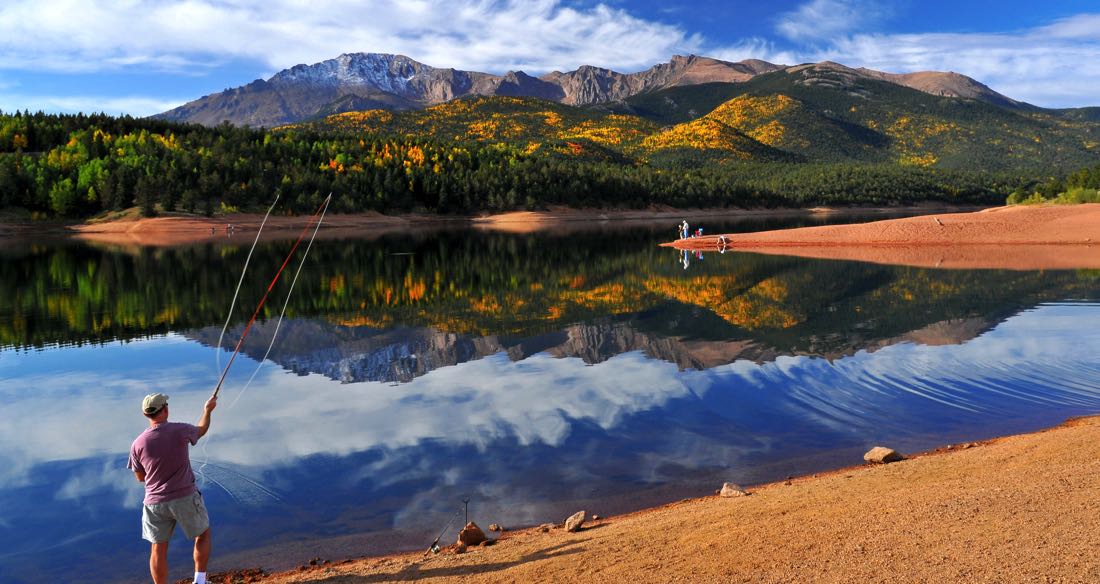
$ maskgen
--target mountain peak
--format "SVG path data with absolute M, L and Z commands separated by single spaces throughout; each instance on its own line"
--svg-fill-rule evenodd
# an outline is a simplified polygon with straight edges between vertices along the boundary
M 611 69 L 585 64 L 570 72 L 553 71 L 536 79 L 519 70 L 500 75 L 428 66 L 402 54 L 354 52 L 309 65 L 299 64 L 279 72 L 264 82 L 257 82 L 201 98 L 158 116 L 165 119 L 215 125 L 224 121 L 259 126 L 272 126 L 296 122 L 314 116 L 365 107 L 399 110 L 429 106 L 469 95 L 535 97 L 570 105 L 585 105 L 620 101 L 639 94 L 675 87 L 714 83 L 742 83 L 762 74 L 785 69 L 789 73 L 801 73 L 800 83 L 849 85 L 861 78 L 875 78 L 935 95 L 977 99 L 1008 107 L 1020 107 L 1019 103 L 1001 95 L 970 78 L 956 73 L 922 72 L 896 75 L 865 69 L 855 69 L 830 61 L 788 67 L 753 58 L 734 62 L 693 54 L 672 56 L 670 60 L 635 73 L 622 74 Z
M 984 84 L 968 76 L 952 71 L 945 72 L 929 71 L 921 71 L 903 74 L 887 73 L 864 68 L 857 69 L 861 74 L 908 87 L 926 93 L 939 96 L 968 99 L 975 99 L 1004 107 L 1019 107 L 1023 104 L 993 90 Z

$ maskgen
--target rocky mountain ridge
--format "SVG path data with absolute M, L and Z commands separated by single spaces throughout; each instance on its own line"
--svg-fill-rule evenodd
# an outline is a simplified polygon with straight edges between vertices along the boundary
M 631 323 L 604 321 L 571 324 L 558 331 L 525 338 L 496 335 L 480 336 L 451 333 L 428 327 L 399 327 L 387 330 L 343 326 L 312 319 L 287 319 L 281 328 L 284 336 L 268 357 L 296 375 L 320 374 L 342 383 L 374 382 L 407 383 L 434 370 L 503 353 L 512 361 L 519 361 L 543 352 L 555 358 L 579 358 L 589 365 L 601 363 L 622 354 L 637 351 L 650 358 L 675 364 L 680 370 L 705 370 L 746 359 L 759 364 L 774 361 L 781 356 L 812 356 L 835 360 L 866 350 L 871 352 L 899 343 L 931 345 L 960 344 L 983 334 L 1004 319 L 969 318 L 940 321 L 895 337 L 879 338 L 852 333 L 843 339 L 808 338 L 815 349 L 808 351 L 777 348 L 750 338 L 717 340 L 696 339 L 642 330 Z M 242 352 L 256 360 L 265 354 L 276 328 L 272 321 L 258 322 L 242 347 Z M 213 347 L 222 330 L 215 326 L 183 332 L 183 337 Z M 243 328 L 232 327 L 223 343 L 232 347 Z
M 732 62 L 695 55 L 673 56 L 671 60 L 635 73 L 623 73 L 586 64 L 571 72 L 555 71 L 537 78 L 518 70 L 501 75 L 428 66 L 403 55 L 371 53 L 352 53 L 311 65 L 299 64 L 269 78 L 201 98 L 156 116 L 167 120 L 214 125 L 227 121 L 233 124 L 271 127 L 342 112 L 369 109 L 402 110 L 422 108 L 469 96 L 533 97 L 575 106 L 619 102 L 630 97 L 669 88 L 710 83 L 743 83 L 763 74 L 784 70 L 794 73 L 809 67 L 824 68 L 847 75 L 882 80 L 936 95 L 980 100 L 1008 107 L 1023 105 L 997 93 L 981 83 L 957 73 L 924 72 L 899 74 L 852 68 L 829 62 L 788 67 L 754 59 Z

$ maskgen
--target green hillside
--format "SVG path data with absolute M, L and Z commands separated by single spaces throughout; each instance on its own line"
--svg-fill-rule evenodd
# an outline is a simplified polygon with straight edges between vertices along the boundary
M 642 155 L 641 144 L 646 137 L 658 131 L 659 127 L 653 122 L 634 116 L 619 115 L 572 107 L 533 98 L 479 97 L 456 100 L 421 110 L 398 112 L 375 110 L 342 113 L 315 121 L 286 128 L 307 128 L 325 132 L 394 135 L 458 142 L 504 143 L 517 146 L 528 153 L 550 153 L 594 159 L 624 161 Z
M 809 66 L 793 72 L 783 71 L 759 76 L 741 86 L 743 96 L 765 97 L 780 94 L 796 99 L 808 109 L 838 122 L 856 125 L 878 134 L 884 139 L 889 158 L 902 164 L 995 170 L 1053 167 L 1074 168 L 1100 160 L 1100 123 L 1072 120 L 1052 113 L 1009 109 L 974 100 L 935 96 L 890 83 L 851 74 L 852 69 Z M 828 151 L 830 141 L 811 131 L 804 130 L 799 133 L 807 141 Z M 846 146 L 835 147 L 838 157 L 850 153 Z
M 299 126 L 324 132 L 385 134 L 461 142 L 504 143 L 526 151 L 666 167 L 694 167 L 735 162 L 893 163 L 908 166 L 974 170 L 1027 172 L 1074 169 L 1100 162 L 1100 124 L 1091 110 L 1046 110 L 1030 107 L 1005 108 L 978 100 L 936 96 L 874 78 L 845 67 L 820 64 L 763 74 L 738 85 L 717 83 L 673 88 L 633 97 L 619 104 L 579 108 L 528 98 L 482 98 L 458 100 L 419 111 L 392 112 L 378 110 L 340 114 Z

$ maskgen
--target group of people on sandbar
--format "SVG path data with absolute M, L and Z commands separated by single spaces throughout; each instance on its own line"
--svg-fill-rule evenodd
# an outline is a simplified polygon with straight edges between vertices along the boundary
M 703 234 L 703 228 L 697 228 L 695 233 L 691 233 L 688 223 L 685 218 L 682 223 L 678 225 L 678 229 L 680 234 L 680 239 L 685 239 L 689 237 L 701 237 Z

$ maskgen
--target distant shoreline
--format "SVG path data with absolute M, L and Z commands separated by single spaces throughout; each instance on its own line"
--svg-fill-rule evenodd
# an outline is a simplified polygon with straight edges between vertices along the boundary
M 662 245 L 692 251 L 733 251 L 938 268 L 1035 270 L 1048 269 L 1100 269 L 1100 204 L 996 207 L 977 212 L 938 214 L 849 225 L 829 225 L 751 233 L 716 235 L 676 240 Z
M 689 209 L 655 208 L 639 210 L 553 208 L 541 211 L 520 211 L 478 216 L 452 216 L 432 214 L 415 214 L 385 215 L 380 213 L 330 214 L 326 216 L 319 237 L 330 238 L 358 238 L 405 230 L 456 227 L 465 227 L 517 233 L 526 233 L 554 229 L 584 229 L 586 224 L 605 225 L 609 223 L 626 225 L 669 221 L 670 233 L 681 220 L 702 220 L 720 218 L 724 220 L 819 216 L 826 215 L 855 216 L 952 212 L 981 209 L 969 206 L 918 205 L 901 207 L 833 207 L 761 209 Z M 171 246 L 224 241 L 229 237 L 253 237 L 264 217 L 259 213 L 239 213 L 208 217 L 200 215 L 175 214 L 146 218 L 132 210 L 120 218 L 69 223 L 0 219 L 0 239 L 48 237 L 70 237 L 91 242 L 148 246 Z M 271 216 L 264 228 L 263 239 L 285 239 L 295 236 L 307 222 L 307 216 L 283 216 Z

